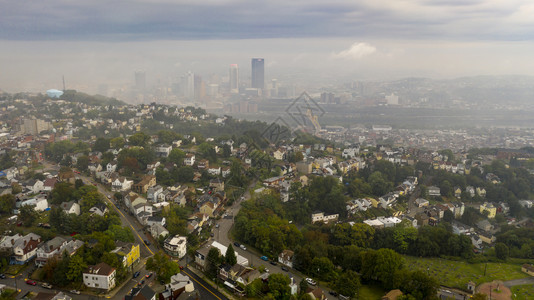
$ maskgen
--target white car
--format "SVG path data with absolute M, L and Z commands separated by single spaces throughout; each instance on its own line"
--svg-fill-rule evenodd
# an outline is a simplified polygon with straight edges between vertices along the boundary
M 248 249 L 242 244 L 241 243 L 240 248 L 245 251 Z
M 314 280 L 310 278 L 307 278 L 305 279 L 307 283 L 313 286 L 315 286 L 317 284 Z
M 71 293 L 75 294 L 80 295 L 80 291 L 76 290 L 70 290 L 70 294 Z

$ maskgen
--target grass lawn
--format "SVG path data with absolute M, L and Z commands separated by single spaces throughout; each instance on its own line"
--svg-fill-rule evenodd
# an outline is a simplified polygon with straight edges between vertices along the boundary
M 377 285 L 362 285 L 359 290 L 359 299 L 367 299 L 372 300 L 377 299 L 381 299 L 381 297 L 385 295 L 386 291 L 379 286 Z
M 7 274 L 11 275 L 15 275 L 21 272 L 26 266 L 27 265 L 9 265 L 5 272 Z
M 533 299 L 534 297 L 534 285 L 530 284 L 526 284 L 528 285 L 523 285 L 515 286 L 511 288 L 512 294 L 512 299 L 517 300 L 524 300 Z
M 485 263 L 470 264 L 462 261 L 454 261 L 437 258 L 421 258 L 405 256 L 407 268 L 411 270 L 418 269 L 429 273 L 429 275 L 437 279 L 443 285 L 456 288 L 465 289 L 468 282 L 472 281 L 478 284 L 495 280 L 500 280 L 504 281 L 529 277 L 521 271 L 521 266 L 519 265 L 504 263 L 487 263 L 487 267 L 486 276 L 484 276 Z

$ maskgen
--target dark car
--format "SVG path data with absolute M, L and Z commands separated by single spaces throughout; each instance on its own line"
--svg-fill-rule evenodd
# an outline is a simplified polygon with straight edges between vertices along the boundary
M 148 240 L 144 240 L 144 243 L 148 246 L 152 245 L 151 244 Z
M 284 266 L 282 266 L 281 269 L 286 272 L 290 271 L 289 270 L 288 267 Z
M 329 291 L 329 294 L 336 297 L 338 296 L 338 293 L 334 291 Z
M 239 247 L 240 247 L 240 244 L 238 242 L 234 242 L 234 246 Z
M 140 274 L 140 272 L 138 271 L 133 274 L 133 278 L 137 278 Z
M 6 278 L 5 274 L 0 274 L 0 279 L 5 279 Z
M 270 261 L 270 264 L 275 266 L 278 264 L 274 261 Z

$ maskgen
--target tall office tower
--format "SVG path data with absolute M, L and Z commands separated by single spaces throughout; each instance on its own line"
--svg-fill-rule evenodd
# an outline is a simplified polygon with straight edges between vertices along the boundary
M 136 71 L 135 74 L 135 87 L 138 92 L 144 92 L 146 87 L 146 75 L 144 71 Z
M 194 73 L 193 74 L 190 70 L 185 76 L 184 78 L 184 82 L 183 87 L 184 95 L 186 98 L 193 99 L 194 97 L 195 90 L 195 86 Z
M 251 87 L 254 88 L 260 89 L 264 89 L 264 59 L 262 58 L 253 58 L 251 62 L 252 69 L 251 80 Z
M 232 64 L 230 65 L 229 76 L 229 80 L 230 92 L 234 94 L 239 93 L 239 74 L 238 65 L 236 64 Z

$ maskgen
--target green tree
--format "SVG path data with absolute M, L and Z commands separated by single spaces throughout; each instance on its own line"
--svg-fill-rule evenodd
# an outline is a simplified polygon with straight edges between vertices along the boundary
M 112 138 L 110 141 L 110 147 L 112 147 L 114 149 L 120 149 L 124 146 L 125 142 L 124 138 L 120 137 L 115 137 L 117 138 Z
M 70 260 L 68 267 L 68 270 L 66 276 L 68 280 L 76 282 L 80 282 L 82 278 L 82 274 L 85 269 L 87 269 L 87 265 L 84 261 L 82 256 L 80 255 L 74 255 Z
M 179 265 L 168 257 L 167 255 L 160 251 L 153 256 L 148 259 L 146 263 L 146 269 L 155 272 L 159 280 L 163 280 L 165 282 L 169 282 L 170 278 L 174 275 L 180 272 Z
M 29 227 L 34 225 L 36 220 L 38 217 L 38 213 L 35 211 L 34 206 L 28 205 L 24 205 L 20 207 L 19 212 L 19 219 L 22 223 L 23 226 Z
M 227 249 L 224 260 L 226 264 L 228 264 L 232 266 L 236 264 L 237 262 L 237 258 L 234 250 L 232 244 L 230 244 Z
M 495 254 L 497 258 L 504 260 L 508 257 L 509 253 L 509 249 L 507 245 L 501 242 L 495 244 Z
M 385 289 L 391 289 L 394 285 L 394 274 L 396 270 L 401 270 L 404 266 L 404 259 L 396 252 L 390 249 L 383 248 L 378 250 L 369 250 L 363 253 L 362 258 L 362 268 L 361 272 L 363 277 L 366 279 L 370 279 L 379 281 Z
M 93 148 L 94 151 L 105 152 L 109 149 L 110 149 L 110 140 L 105 138 L 104 138 L 101 137 L 96 140 L 94 145 Z
M 183 163 L 186 153 L 183 151 L 177 148 L 173 148 L 169 154 L 168 159 L 169 161 L 174 163 L 179 166 L 181 166 Z
M 219 249 L 215 248 L 216 247 L 211 247 L 206 258 L 206 272 L 210 278 L 215 278 L 217 275 L 219 266 L 221 261 L 221 257 Z
M 283 274 L 277 273 L 269 275 L 268 285 L 269 289 L 269 292 L 275 300 L 289 300 L 291 295 L 291 291 L 289 286 L 290 282 L 289 277 Z
M 334 287 L 337 292 L 343 295 L 351 298 L 355 296 L 361 285 L 359 277 L 357 273 L 351 270 L 347 270 L 342 273 L 339 278 L 337 278 L 334 284 Z
M 128 138 L 128 141 L 130 145 L 143 147 L 147 146 L 150 140 L 150 136 L 143 132 L 137 132 Z
M 81 172 L 83 172 L 87 170 L 89 163 L 89 157 L 85 155 L 82 156 L 77 159 L 76 166 L 76 168 Z
M 389 181 L 381 172 L 377 171 L 374 171 L 369 177 L 368 181 L 374 195 L 377 196 L 381 196 L 389 192 L 393 189 L 393 182 Z
M 11 214 L 13 210 L 15 207 L 15 197 L 11 194 L 5 194 L 0 196 L 0 214 Z

